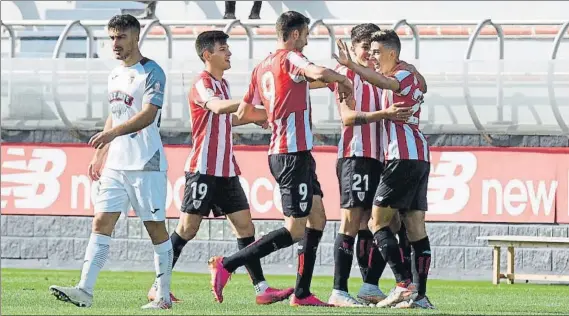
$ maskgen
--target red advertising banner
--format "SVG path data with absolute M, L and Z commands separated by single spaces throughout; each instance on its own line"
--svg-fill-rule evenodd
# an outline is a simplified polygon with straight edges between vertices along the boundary
M 483 148 L 433 147 L 428 197 L 429 205 L 427 221 L 535 223 L 569 223 L 569 148 Z M 84 145 L 54 144 L 41 145 L 33 144 L 3 144 L 1 148 L 1 214 L 92 216 L 94 196 L 98 183 L 89 181 L 86 171 L 94 150 Z M 282 219 L 282 211 L 279 190 L 268 169 L 267 150 L 266 146 L 236 146 L 234 151 L 242 172 L 241 182 L 249 200 L 253 219 Z M 339 220 L 339 206 L 338 183 L 336 176 L 336 148 L 324 146 L 315 149 L 313 154 L 317 163 L 317 173 L 325 195 L 324 202 L 329 220 Z M 168 178 L 167 217 L 178 218 L 185 182 L 184 171 L 190 147 L 182 146 L 166 146 L 166 153 L 169 165 Z

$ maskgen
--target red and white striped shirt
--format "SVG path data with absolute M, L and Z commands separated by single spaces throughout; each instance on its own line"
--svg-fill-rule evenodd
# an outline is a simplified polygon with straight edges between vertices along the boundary
M 272 133 L 269 150 L 269 155 L 273 154 L 292 153 L 311 150 L 313 146 L 313 137 L 311 123 L 311 109 L 309 89 L 309 85 L 304 76 L 304 71 L 311 63 L 301 52 L 281 49 L 270 55 L 257 66 L 253 71 L 249 89 L 243 99 L 247 103 L 257 105 L 262 104 L 266 109 L 268 116 L 268 120 Z
M 226 100 L 231 98 L 228 84 L 226 80 L 219 81 L 206 71 L 202 71 L 195 79 L 189 94 L 189 102 L 193 145 L 189 158 L 189 162 L 185 169 L 189 172 L 205 174 L 220 177 L 231 177 L 240 175 L 240 171 L 234 156 L 233 150 L 232 133 L 232 118 L 231 114 L 216 114 L 204 108 L 206 102 L 219 99 Z
M 338 146 L 338 158 L 353 157 L 353 156 L 377 159 L 381 161 L 384 159 L 380 145 L 382 122 L 374 122 L 358 126 L 343 126 L 340 140 Z M 346 76 L 352 81 L 353 85 L 354 96 L 356 103 L 355 110 L 359 112 L 372 112 L 381 110 L 381 105 L 382 89 L 374 86 L 362 78 L 352 70 L 342 65 L 338 65 L 335 70 L 341 74 Z
M 386 160 L 402 159 L 403 160 L 416 160 L 429 161 L 429 147 L 426 139 L 423 134 L 419 129 L 419 120 L 421 111 L 422 95 L 420 84 L 414 74 L 406 70 L 397 70 L 391 77 L 396 79 L 399 83 L 400 87 L 399 92 L 395 92 L 390 90 L 385 90 L 382 105 L 384 110 L 395 103 L 404 102 L 404 106 L 413 108 L 413 114 L 406 122 L 401 122 L 385 120 L 383 128 L 382 145 Z

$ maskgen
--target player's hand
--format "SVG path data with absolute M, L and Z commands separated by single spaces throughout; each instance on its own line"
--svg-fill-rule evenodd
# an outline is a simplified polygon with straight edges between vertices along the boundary
M 89 140 L 88 145 L 97 149 L 99 149 L 103 147 L 107 144 L 111 142 L 115 137 L 116 139 L 116 135 L 110 131 L 109 131 L 100 132 L 96 134 Z
M 103 159 L 98 158 L 96 154 L 90 163 L 88 167 L 88 174 L 89 178 L 93 181 L 97 181 L 100 179 L 101 175 L 101 171 L 103 164 Z
M 411 107 L 401 107 L 406 103 L 402 102 L 398 102 L 386 109 L 386 114 L 388 119 L 398 121 L 406 121 L 409 117 L 413 115 L 413 111 Z
M 335 58 L 339 64 L 343 65 L 349 68 L 349 67 L 352 62 L 352 61 L 347 44 L 340 39 L 339 38 L 336 42 L 339 52 L 337 56 L 334 52 L 332 55 L 334 59 Z

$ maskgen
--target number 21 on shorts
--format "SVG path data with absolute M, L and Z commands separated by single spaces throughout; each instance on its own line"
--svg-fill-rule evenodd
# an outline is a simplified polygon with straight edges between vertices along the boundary
M 357 192 L 357 196 L 360 201 L 364 201 L 366 193 L 367 192 L 369 191 L 369 178 L 368 174 L 363 175 L 363 176 L 359 174 L 354 174 L 353 176 L 352 191 Z M 362 183 L 363 185 L 363 191 L 362 188 Z

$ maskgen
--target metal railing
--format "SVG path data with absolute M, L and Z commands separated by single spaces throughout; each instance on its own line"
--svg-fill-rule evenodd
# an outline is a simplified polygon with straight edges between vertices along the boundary
M 475 26 L 475 30 L 470 36 L 465 56 L 466 61 L 470 59 L 475 44 L 481 32 L 485 26 L 491 26 L 496 30 L 499 48 L 498 55 L 499 60 L 504 60 L 504 35 L 501 25 L 562 25 L 552 43 L 551 60 L 555 60 L 561 43 L 569 28 L 569 21 L 494 21 L 487 19 L 480 21 L 408 21 L 404 19 L 396 21 L 364 21 L 368 23 L 372 23 L 380 25 L 390 25 L 394 30 L 406 25 L 410 28 L 414 43 L 414 51 L 415 59 L 420 59 L 420 36 L 417 26 L 445 26 L 453 25 L 470 26 Z M 245 30 L 248 50 L 247 55 L 249 59 L 253 59 L 253 42 L 255 38 L 252 29 L 253 27 L 274 25 L 274 21 L 252 20 L 243 21 L 237 20 L 211 20 L 195 21 L 159 20 L 140 20 L 143 27 L 139 44 L 141 48 L 150 31 L 155 26 L 160 26 L 164 31 L 168 58 L 172 58 L 172 47 L 173 37 L 170 27 L 175 26 L 223 26 L 224 32 L 230 32 L 234 27 L 239 26 Z M 49 21 L 23 20 L 25 21 L 2 21 L 1 25 L 8 30 L 11 45 L 9 57 L 14 57 L 17 37 L 14 27 L 29 26 L 33 27 L 44 26 L 65 26 L 59 36 L 51 58 L 58 58 L 63 45 L 73 27 L 77 25 L 85 30 L 87 39 L 86 54 L 87 58 L 94 57 L 94 36 L 89 28 L 106 26 L 106 21 L 97 20 Z M 309 28 L 311 34 L 318 26 L 322 26 L 328 30 L 330 57 L 335 51 L 336 47 L 335 43 L 336 37 L 334 26 L 344 26 L 355 25 L 365 22 L 363 21 L 319 19 L 312 22 Z M 470 94 L 468 81 L 469 63 L 464 63 L 464 92 L 468 110 L 474 125 L 481 133 L 485 133 L 484 127 L 481 123 L 474 108 Z M 499 62 L 497 73 L 497 87 L 496 108 L 498 114 L 497 124 L 503 124 L 503 92 L 502 81 L 503 63 Z M 555 93 L 553 85 L 549 85 L 548 89 L 551 108 L 556 121 L 565 134 L 569 134 L 569 128 L 562 117 L 555 99 Z M 170 86 L 166 86 L 168 104 L 165 117 L 171 117 L 170 94 Z M 91 118 L 91 109 L 90 90 L 87 97 L 87 119 Z M 551 78 L 555 75 L 552 62 L 548 73 Z M 329 119 L 333 118 L 333 105 L 330 103 Z M 518 113 L 512 115 L 514 124 Z M 61 112 L 62 120 L 66 121 L 65 114 Z M 11 85 L 9 95 L 11 96 Z
M 330 39 L 330 56 L 335 50 L 335 41 L 336 37 L 333 27 L 338 26 L 347 26 L 356 25 L 362 23 L 373 23 L 379 25 L 391 25 L 391 28 L 396 29 L 402 26 L 407 26 L 411 29 L 413 38 L 415 42 L 415 57 L 418 59 L 420 55 L 420 35 L 417 28 L 419 26 L 476 26 L 481 28 L 489 24 L 495 26 L 510 25 L 514 26 L 567 25 L 568 21 L 545 21 L 541 20 L 531 21 L 514 21 L 500 20 L 494 21 L 486 19 L 482 21 L 409 21 L 405 19 L 394 21 L 383 21 L 379 20 L 371 21 L 344 20 L 326 19 L 319 19 L 312 22 L 309 28 L 311 33 L 319 26 L 325 27 L 328 31 L 328 35 Z M 169 27 L 176 26 L 223 26 L 225 32 L 229 32 L 234 26 L 241 26 L 245 30 L 248 42 L 248 56 L 252 57 L 254 48 L 252 42 L 255 38 L 252 29 L 259 26 L 273 26 L 275 22 L 263 20 L 204 20 L 196 21 L 174 20 L 141 20 L 140 23 L 146 27 L 143 31 L 144 36 L 140 37 L 141 46 L 152 26 L 157 25 L 163 28 L 166 34 L 168 48 L 170 49 L 173 37 Z M 13 28 L 17 26 L 65 26 L 79 24 L 84 28 L 99 26 L 106 26 L 107 21 L 95 20 L 78 20 L 72 21 L 50 20 L 24 20 L 22 21 L 2 21 L 1 25 L 7 28 L 9 33 L 12 47 L 15 47 L 15 43 L 16 37 Z M 553 44 L 553 51 L 556 52 L 567 28 L 561 28 Z M 66 38 L 70 30 L 67 26 L 61 33 L 59 38 Z M 12 58 L 15 54 L 15 50 L 9 54 Z M 476 42 L 477 36 L 470 39 Z
M 501 26 L 493 23 L 489 18 L 480 22 L 470 37 L 466 53 L 464 59 L 466 60 L 470 60 L 475 43 L 483 28 L 487 25 L 491 25 L 496 30 L 498 37 L 498 57 L 500 61 L 504 60 L 504 35 Z M 474 125 L 481 133 L 485 134 L 485 129 L 481 123 L 475 110 L 473 104 L 472 99 L 470 94 L 468 76 L 470 63 L 466 62 L 464 65 L 464 92 L 467 108 Z M 497 99 L 498 122 L 503 122 L 503 88 L 501 82 L 501 74 L 503 71 L 503 63 L 499 62 L 499 67 L 497 75 L 498 81 L 497 88 L 498 92 Z

